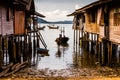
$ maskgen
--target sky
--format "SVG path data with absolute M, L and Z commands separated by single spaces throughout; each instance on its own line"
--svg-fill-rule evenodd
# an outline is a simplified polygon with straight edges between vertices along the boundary
M 36 11 L 46 16 L 44 19 L 48 21 L 53 21 L 51 22 L 57 21 L 72 20 L 73 20 L 73 17 L 67 17 L 66 15 L 70 14 L 75 11 L 75 10 L 87 5 L 88 4 L 92 3 L 93 2 L 98 1 L 96 0 L 33 0 L 35 1 L 35 5 Z

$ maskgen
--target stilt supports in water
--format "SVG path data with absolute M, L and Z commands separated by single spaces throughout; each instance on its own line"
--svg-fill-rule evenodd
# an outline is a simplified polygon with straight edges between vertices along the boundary
M 119 57 L 119 52 L 117 52 L 118 46 L 119 45 L 115 44 L 107 39 L 104 39 L 104 38 L 100 40 L 99 34 L 90 33 L 82 31 L 76 30 L 74 30 L 74 46 L 77 47 L 78 45 L 81 46 L 76 49 L 77 48 L 73 49 L 77 51 L 80 50 L 78 49 L 82 47 L 84 50 L 88 52 L 88 54 L 90 54 L 95 55 L 96 59 L 96 62 L 99 62 L 99 64 L 105 66 L 103 65 L 112 66 L 114 66 L 110 64 L 112 63 L 112 64 L 117 62 L 118 64 L 120 61 L 120 59 L 114 60 L 113 60 L 114 58 L 112 57 L 116 56 Z M 82 54 L 84 54 L 83 52 Z

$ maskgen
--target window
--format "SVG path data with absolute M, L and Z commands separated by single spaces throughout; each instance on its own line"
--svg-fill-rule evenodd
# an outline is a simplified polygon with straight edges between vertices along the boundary
M 114 26 L 120 26 L 120 13 L 114 13 Z
M 7 8 L 6 13 L 6 20 L 9 21 L 10 21 L 10 8 Z
M 89 20 L 88 18 L 89 22 L 93 22 L 94 23 L 96 19 L 96 16 L 94 11 L 90 11 L 88 14 L 89 18 L 88 16 Z

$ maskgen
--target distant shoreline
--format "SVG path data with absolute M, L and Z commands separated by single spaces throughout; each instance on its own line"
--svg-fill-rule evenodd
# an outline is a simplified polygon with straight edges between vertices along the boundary
M 38 22 L 44 24 L 73 24 L 73 21 L 69 21 L 69 20 L 62 21 L 50 22 L 40 18 L 38 18 Z

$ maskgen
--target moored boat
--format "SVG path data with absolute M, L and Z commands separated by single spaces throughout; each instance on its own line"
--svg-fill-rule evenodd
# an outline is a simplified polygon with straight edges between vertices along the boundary
M 55 40 L 56 41 L 58 45 L 62 45 L 67 44 L 67 43 L 69 39 L 70 38 L 63 36 L 65 37 L 60 37 Z
M 45 55 L 45 56 L 49 56 L 48 51 L 50 50 L 41 48 L 36 48 L 38 54 Z
M 48 28 L 51 29 L 59 29 L 59 26 L 49 25 L 48 24 Z

